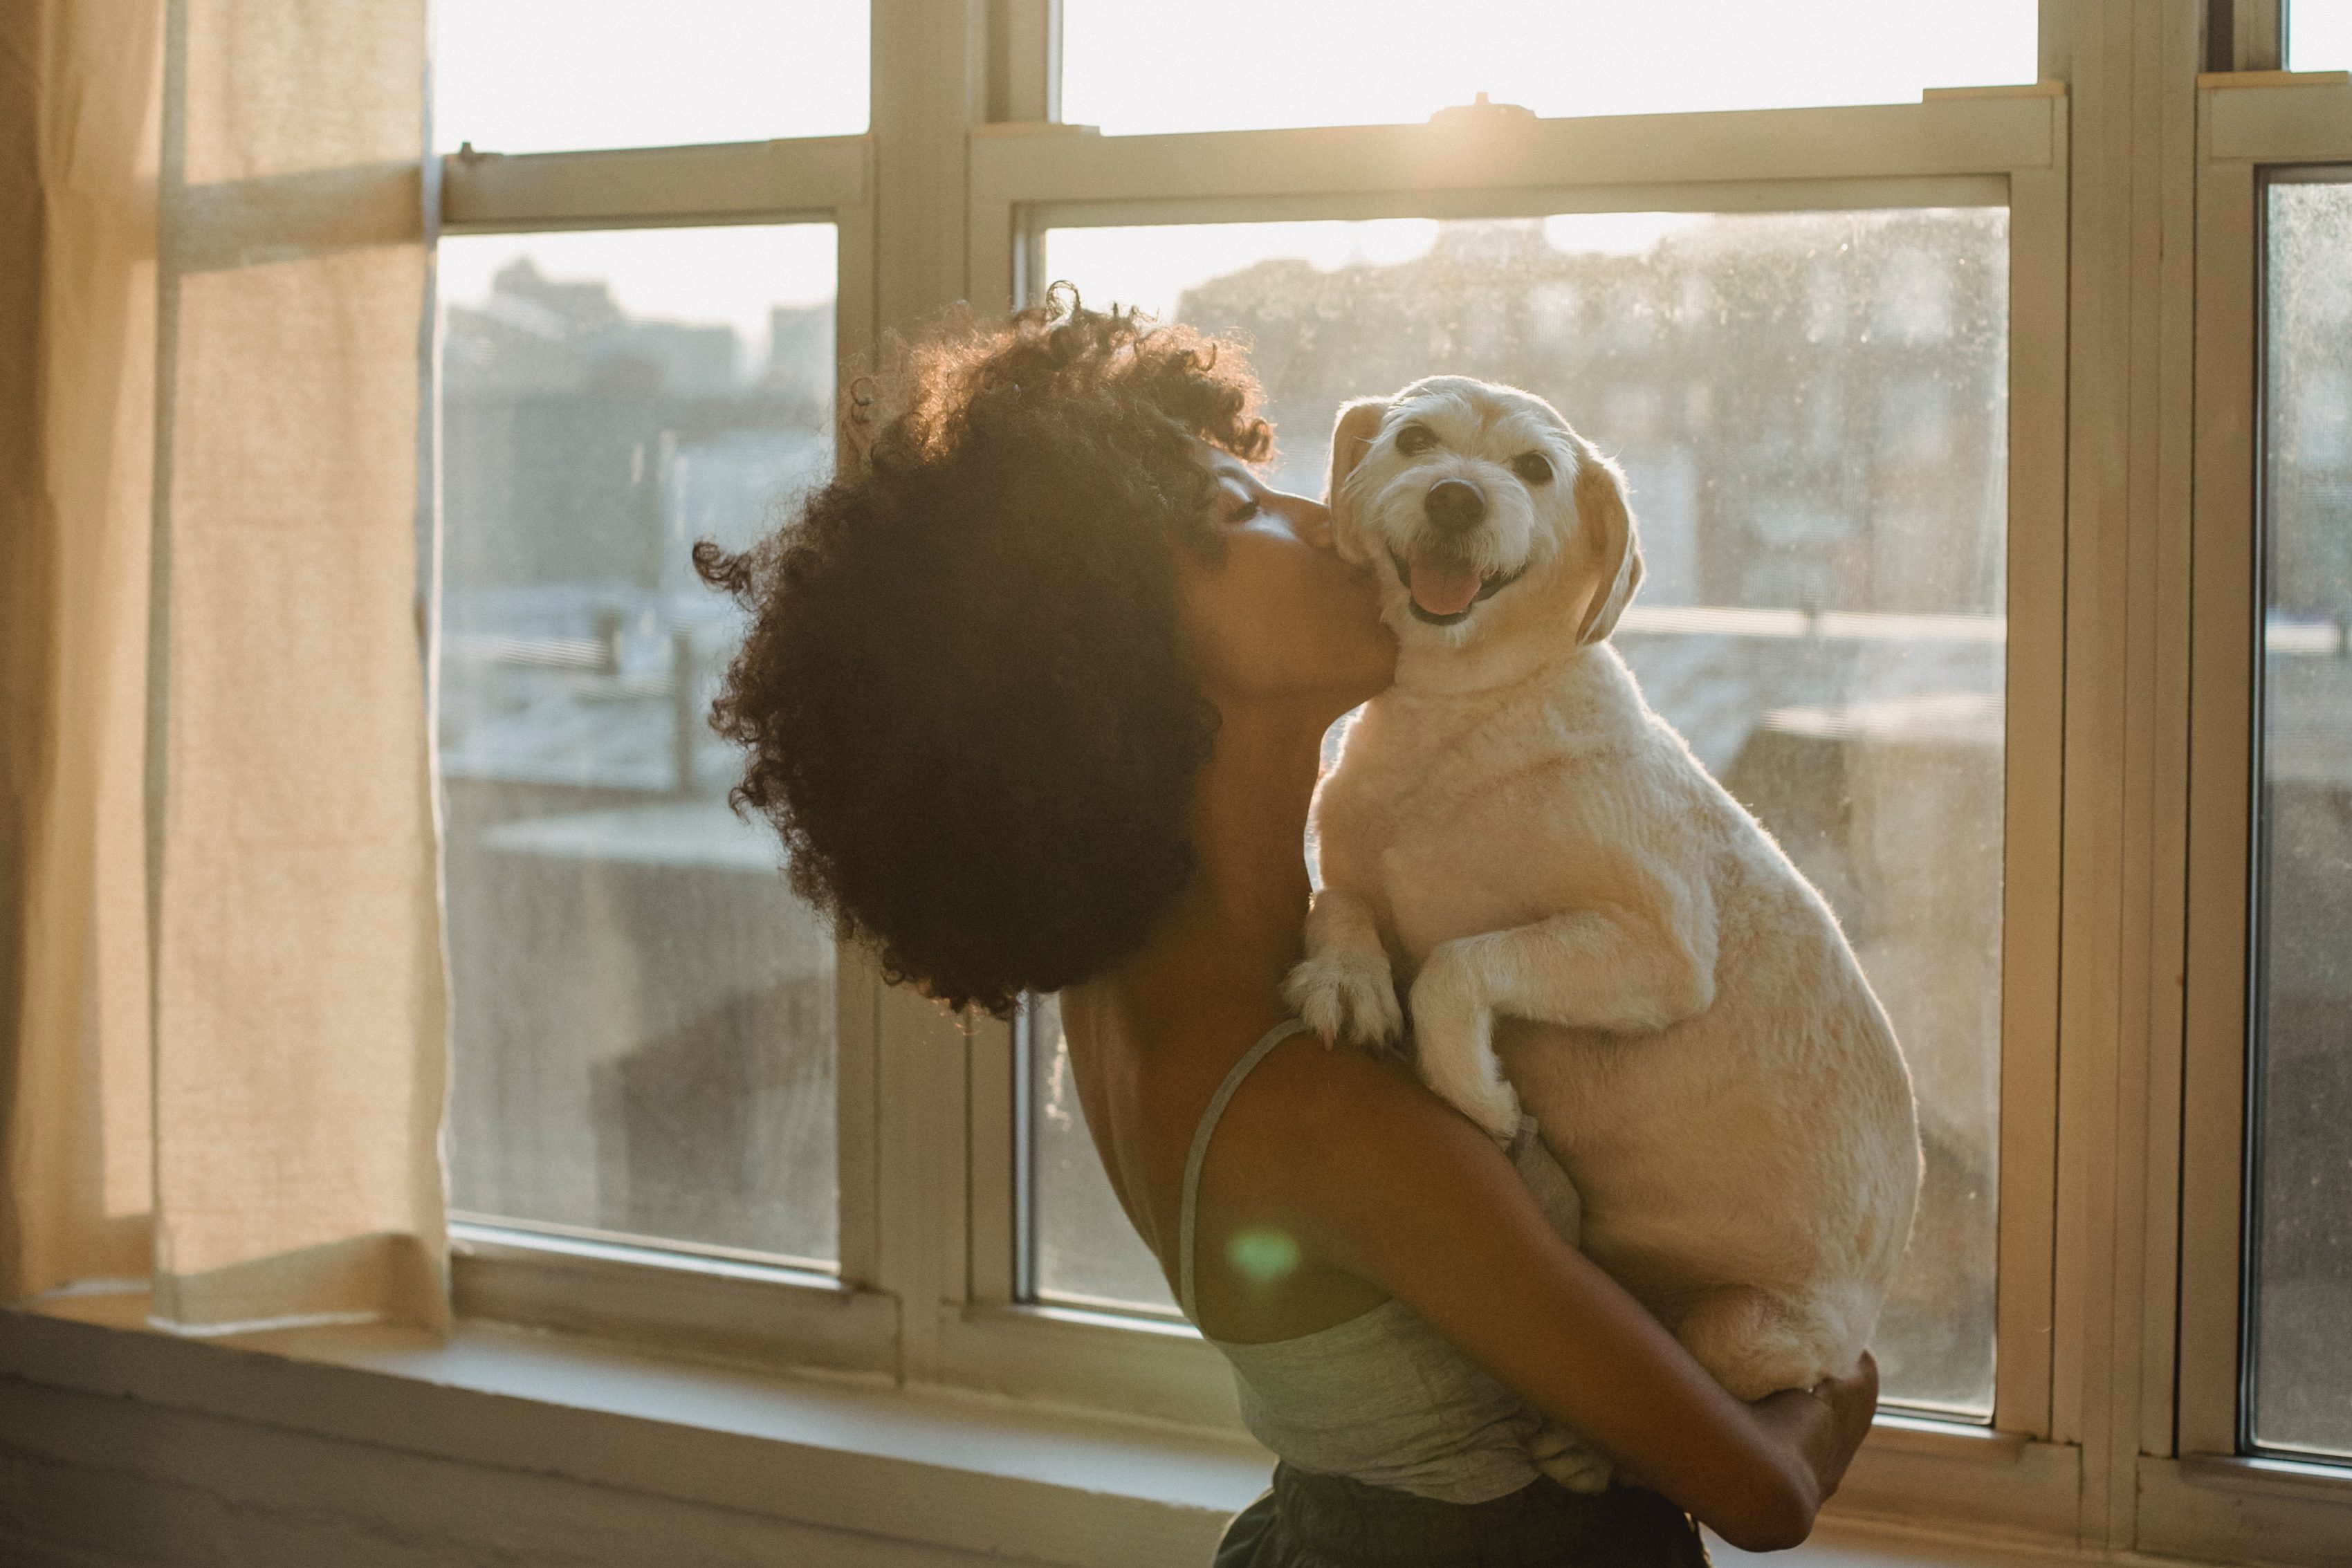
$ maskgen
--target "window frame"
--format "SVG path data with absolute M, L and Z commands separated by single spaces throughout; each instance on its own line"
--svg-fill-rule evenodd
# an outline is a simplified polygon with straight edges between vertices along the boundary
M 646 1339 L 703 1354 L 862 1371 L 889 1371 L 897 1359 L 897 1301 L 873 1287 L 877 1248 L 875 1038 L 881 978 L 869 956 L 841 944 L 835 975 L 839 1262 L 833 1271 L 714 1255 L 719 1249 L 684 1249 L 463 1220 L 450 1223 L 452 1301 L 459 1314 L 608 1337 Z M 837 360 L 852 363 L 870 354 L 874 338 L 873 137 L 852 135 L 757 142 L 510 154 L 462 150 L 436 160 L 437 189 L 428 189 L 430 240 L 446 235 L 828 223 L 835 229 Z M 433 451 L 438 450 L 439 357 L 437 323 L 426 398 Z M 432 513 L 439 516 L 438 462 L 434 463 Z M 433 653 L 437 685 L 437 612 Z
M 1439 127 L 1362 127 L 1106 139 L 1057 122 L 1059 0 L 961 0 L 947 26 L 936 0 L 873 0 L 873 118 L 866 135 L 721 147 L 442 159 L 432 164 L 448 233 L 828 219 L 839 234 L 838 344 L 846 361 L 961 299 L 1001 309 L 1026 289 L 1037 221 L 1491 214 L 1514 191 L 1526 210 L 1563 211 L 1563 167 L 1593 209 L 1785 204 L 1843 190 L 1838 206 L 1903 204 L 1936 181 L 2005 181 L 2011 214 L 2010 773 L 2006 786 L 2000 1354 L 1990 1430 L 1883 1412 L 1836 1504 L 1840 1511 L 2119 1550 L 2317 1563 L 2352 1535 L 2352 1468 L 2244 1458 L 2237 1444 L 2251 711 L 2258 189 L 2264 166 L 2352 158 L 2352 78 L 2278 72 L 2280 0 L 2041 0 L 2042 87 L 1930 93 L 1921 104 L 1538 121 L 1514 154 L 1464 181 L 1428 162 Z M 845 946 L 839 968 L 841 1260 L 838 1277 L 716 1267 L 676 1253 L 586 1248 L 458 1228 L 454 1274 L 460 1312 L 764 1362 L 851 1368 L 1231 1428 L 1238 1419 L 1223 1363 L 1186 1327 L 1015 1300 L 1012 1030 L 993 1019 L 950 1020 Z M 2018 163 L 2017 126 L 2039 110 L 2047 151 Z M 2039 507 L 2020 501 L 2021 469 L 2032 466 Z M 2029 835 L 2045 856 L 2014 874 Z M 2020 588 L 2029 552 L 2049 574 Z
M 1084 128 L 1038 124 L 977 127 L 971 141 L 968 264 L 976 308 L 1007 308 L 1039 287 L 1036 238 L 1047 226 L 1267 219 L 1540 214 L 1568 211 L 1820 211 L 1931 204 L 2004 205 L 2011 214 L 2009 630 L 1998 1329 L 1994 1417 L 1989 1428 L 1889 1410 L 1873 1448 L 1885 1452 L 1889 1500 L 1913 1491 L 1894 1472 L 1980 1454 L 2016 1481 L 2022 1455 L 2050 1432 L 2051 1258 L 2054 1197 L 2063 583 L 2064 388 L 2067 99 L 2056 84 L 1930 93 L 1920 104 L 1667 115 L 1103 137 Z M 1017 1301 L 1013 1233 L 974 1224 L 967 1299 L 946 1311 L 941 1333 L 958 1375 L 984 1379 L 1015 1322 L 1041 1339 L 1055 1327 L 1100 1333 L 1124 1319 Z M 1011 1214 L 1018 1082 L 1012 1029 L 989 1022 L 971 1033 L 971 1212 Z M 2038 1484 L 1987 1489 L 1969 1508 L 2040 1522 L 2072 1506 L 2074 1481 L 2066 1457 L 2047 1453 L 2025 1468 Z M 1221 1391 L 1228 1377 L 1214 1353 L 1187 1330 L 1141 1322 L 1165 1414 L 1183 1369 Z M 1076 1360 L 1047 1372 L 1058 1396 L 1128 1404 L 1137 1391 Z M 1182 1409 L 1194 1416 L 1231 1402 L 1204 1388 Z M 1849 1492 L 1873 1490 L 1868 1459 Z
M 2352 1465 L 2305 1463 L 2246 1452 L 2246 1220 L 2253 1177 L 2247 1121 L 2253 1041 L 2250 960 L 2256 776 L 2260 764 L 2257 645 L 2263 623 L 2259 552 L 2263 481 L 2264 215 L 2272 177 L 2331 165 L 2352 180 L 2352 74 L 2249 70 L 2203 75 L 2198 79 L 2193 607 L 2190 669 L 2181 1116 L 2177 1411 L 2170 1449 L 2142 1459 L 2143 1542 L 2154 1549 L 2199 1555 L 2326 1562 L 2352 1533 Z

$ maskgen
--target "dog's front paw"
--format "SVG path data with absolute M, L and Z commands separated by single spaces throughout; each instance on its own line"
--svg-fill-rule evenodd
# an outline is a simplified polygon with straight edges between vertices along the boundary
M 1282 988 L 1285 1000 L 1309 1028 L 1328 1044 L 1346 1042 L 1378 1048 L 1394 1048 L 1402 1034 L 1403 1018 L 1386 955 L 1328 953 L 1306 958 L 1292 969 Z
M 1417 1066 L 1427 1086 L 1469 1116 L 1501 1145 L 1507 1145 L 1517 1134 L 1520 1113 L 1517 1093 L 1502 1074 L 1491 1043 L 1493 1019 L 1465 947 L 1451 942 L 1437 948 L 1414 982 L 1411 997 Z

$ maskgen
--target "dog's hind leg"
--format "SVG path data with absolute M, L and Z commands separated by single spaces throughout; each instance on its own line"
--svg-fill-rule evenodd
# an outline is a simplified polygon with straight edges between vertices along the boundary
M 1736 1397 L 1751 1402 L 1783 1389 L 1807 1389 L 1832 1374 L 1844 1371 L 1853 1355 L 1841 1356 L 1841 1326 L 1778 1293 L 1750 1285 L 1726 1285 L 1701 1293 L 1675 1328 L 1681 1343 Z

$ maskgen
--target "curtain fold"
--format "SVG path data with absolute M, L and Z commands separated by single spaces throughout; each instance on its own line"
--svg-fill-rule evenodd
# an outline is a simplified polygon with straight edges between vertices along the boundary
M 148 1273 L 152 1155 L 141 782 L 155 331 L 156 162 L 163 8 L 160 1 L 98 8 L 45 1 L 0 8 L 0 775 L 5 792 L 0 836 L 0 1121 L 6 1166 L 0 1199 L 0 1300 L 30 1294 L 72 1281 Z
M 41 412 L 5 451 L 12 575 L 5 742 L 11 819 L 0 894 L 16 920 L 0 1072 L 10 1183 L 0 1233 L 0 1288 L 19 1297 L 96 1274 L 152 1273 L 155 1319 L 194 1333 L 288 1321 L 391 1317 L 436 1326 L 447 1319 L 440 1130 L 446 1031 L 415 549 L 421 325 L 428 269 L 422 211 L 424 0 L 32 0 L 6 22 L 5 68 L 24 76 L 7 120 L 7 206 L 33 214 L 34 238 L 13 227 L 0 323 Z

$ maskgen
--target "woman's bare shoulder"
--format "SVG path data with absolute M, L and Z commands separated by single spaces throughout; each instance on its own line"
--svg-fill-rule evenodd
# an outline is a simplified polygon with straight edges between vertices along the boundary
M 1399 1236 L 1443 1227 L 1465 1211 L 1521 1210 L 1549 1239 L 1549 1228 L 1507 1158 L 1474 1123 L 1427 1090 L 1405 1061 L 1352 1046 L 1327 1047 L 1313 1035 L 1301 1035 L 1275 1048 L 1229 1108 L 1218 1137 L 1232 1140 L 1257 1207 L 1284 1213 L 1311 1250 L 1342 1268 L 1358 1268 Z

